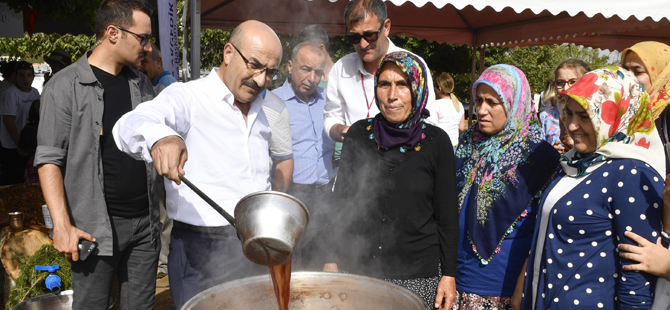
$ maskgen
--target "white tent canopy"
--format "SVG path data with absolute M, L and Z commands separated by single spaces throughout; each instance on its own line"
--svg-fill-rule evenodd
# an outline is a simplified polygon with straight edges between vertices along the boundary
M 670 43 L 670 23 L 663 9 L 668 7 L 667 0 L 632 1 L 610 0 L 589 1 L 579 0 L 549 1 L 515 0 L 504 1 L 485 0 L 387 0 L 388 11 L 392 24 L 392 34 L 403 34 L 433 41 L 472 46 L 520 46 L 561 43 L 572 43 L 601 49 L 620 50 L 640 41 L 652 40 Z M 332 36 L 344 34 L 343 12 L 348 0 L 201 0 L 202 4 L 202 26 L 206 28 L 231 29 L 246 19 L 255 19 L 265 22 L 279 33 L 296 34 L 305 26 L 316 23 L 321 24 Z
M 621 50 L 638 42 L 652 40 L 670 44 L 670 22 L 667 17 L 667 0 L 649 0 L 633 2 L 628 0 L 510 0 L 506 1 L 486 0 L 387 0 L 388 14 L 392 24 L 391 35 L 405 35 L 438 42 L 476 47 L 487 46 L 523 46 L 571 43 L 600 49 Z M 193 22 L 192 35 L 195 40 L 192 45 L 192 65 L 196 76 L 199 69 L 199 36 L 200 26 L 206 28 L 231 29 L 246 20 L 253 19 L 266 23 L 280 34 L 295 34 L 308 25 L 319 24 L 327 30 L 330 36 L 344 35 L 345 29 L 343 14 L 348 0 L 185 0 L 190 3 L 189 12 Z

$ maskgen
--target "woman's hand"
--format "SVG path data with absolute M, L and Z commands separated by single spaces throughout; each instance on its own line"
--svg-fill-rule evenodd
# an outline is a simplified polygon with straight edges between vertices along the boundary
M 639 262 L 639 264 L 624 265 L 622 268 L 629 271 L 643 271 L 658 276 L 664 277 L 670 279 L 670 252 L 661 243 L 661 238 L 659 237 L 656 244 L 651 243 L 646 239 L 630 231 L 626 231 L 624 235 L 639 244 L 639 246 L 620 243 L 618 247 L 621 251 L 619 255 L 623 258 Z
M 554 143 L 553 146 L 560 154 L 564 154 L 565 152 L 565 148 L 562 142 L 560 141 L 558 141 Z
M 435 301 L 434 308 L 439 309 L 451 309 L 453 303 L 457 296 L 456 290 L 455 279 L 454 277 L 442 276 L 437 288 L 437 292 Z

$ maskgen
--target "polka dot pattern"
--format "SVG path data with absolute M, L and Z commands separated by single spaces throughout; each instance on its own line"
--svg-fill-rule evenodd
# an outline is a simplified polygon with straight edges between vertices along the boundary
M 615 291 L 608 283 L 616 282 L 625 283 L 627 300 L 633 300 L 640 306 L 652 304 L 650 286 L 642 285 L 648 281 L 638 272 L 621 270 L 619 266 L 613 266 L 612 260 L 619 259 L 617 245 L 624 240 L 628 240 L 623 233 L 628 230 L 655 241 L 660 230 L 660 223 L 651 223 L 650 219 L 660 218 L 662 202 L 660 195 L 663 189 L 663 182 L 655 171 L 638 161 L 617 159 L 612 161 L 612 165 L 603 165 L 587 176 L 583 182 L 575 186 L 554 205 L 552 214 L 548 219 L 544 244 L 539 289 L 535 309 L 563 308 L 598 309 L 608 309 L 615 308 Z M 541 222 L 542 213 L 538 212 L 537 224 Z M 611 294 L 611 298 L 602 298 L 606 294 Z M 532 278 L 532 269 L 527 276 Z M 526 296 L 533 293 L 526 291 Z

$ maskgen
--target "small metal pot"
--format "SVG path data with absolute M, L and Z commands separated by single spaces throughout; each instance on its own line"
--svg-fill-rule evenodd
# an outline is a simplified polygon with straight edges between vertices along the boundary
M 291 259 L 295 248 L 301 239 L 309 221 L 309 213 L 305 205 L 296 198 L 288 194 L 272 191 L 263 191 L 250 194 L 242 198 L 237 204 L 234 211 L 238 236 L 242 242 L 243 250 L 246 257 L 255 263 L 268 266 L 276 266 L 286 263 Z
M 292 272 L 289 305 L 290 310 L 309 309 L 350 310 L 358 309 L 362 310 L 373 309 L 396 310 L 424 310 L 428 308 L 425 302 L 419 296 L 404 288 L 382 280 L 357 275 L 320 272 Z M 196 295 L 183 306 L 181 310 L 240 309 L 278 309 L 277 302 L 270 277 L 266 275 L 246 278 L 225 283 L 215 286 Z
M 73 294 L 72 290 L 61 291 L 58 295 L 50 293 L 38 296 L 25 301 L 18 305 L 14 310 L 72 310 Z M 115 303 L 113 295 L 110 299 L 110 304 L 108 309 L 112 309 Z
M 228 221 L 236 230 L 238 237 L 242 242 L 244 255 L 251 261 L 258 264 L 269 266 L 282 265 L 291 259 L 295 248 L 299 242 L 309 221 L 309 213 L 304 204 L 294 197 L 284 193 L 272 191 L 261 191 L 250 194 L 242 198 L 235 207 L 234 218 L 181 174 L 179 174 L 181 181 L 190 188 Z

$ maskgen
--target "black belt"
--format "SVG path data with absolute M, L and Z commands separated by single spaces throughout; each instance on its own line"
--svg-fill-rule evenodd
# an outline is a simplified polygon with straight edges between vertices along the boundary
M 192 225 L 175 220 L 173 222 L 173 227 L 175 227 L 183 230 L 188 231 L 204 234 L 210 234 L 228 236 L 237 236 L 236 228 L 230 225 L 226 226 L 209 227 L 199 226 Z
M 332 181 L 328 183 L 320 185 L 318 184 L 299 184 L 295 183 L 291 184 L 290 191 L 293 192 L 304 192 L 308 193 L 313 192 L 332 192 L 332 188 L 333 184 Z

